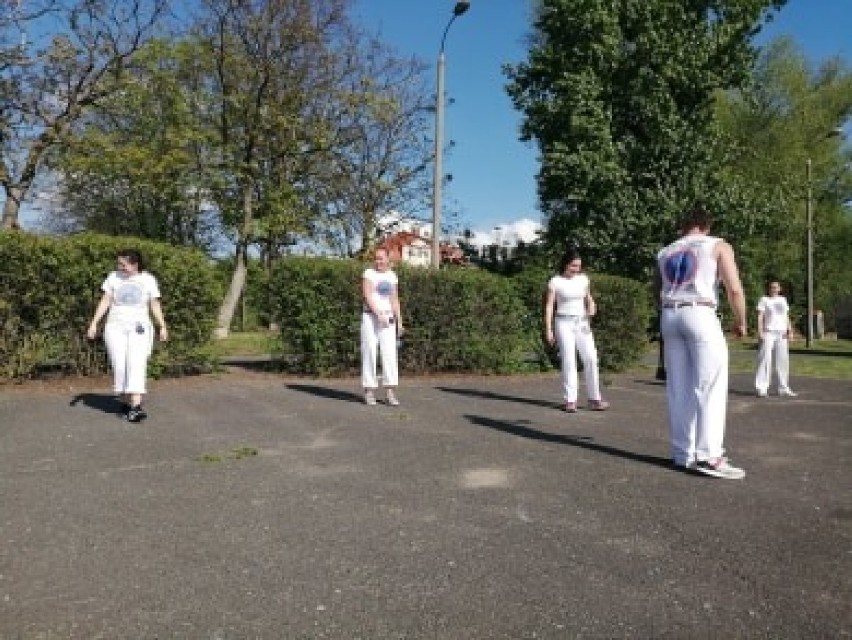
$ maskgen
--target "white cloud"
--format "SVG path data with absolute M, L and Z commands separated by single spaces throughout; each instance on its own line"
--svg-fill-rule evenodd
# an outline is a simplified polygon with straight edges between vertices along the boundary
M 516 246 L 519 242 L 530 243 L 536 241 L 539 237 L 539 232 L 543 230 L 541 223 L 528 218 L 523 218 L 517 221 L 495 225 L 490 231 L 473 230 L 470 243 L 479 247 L 491 245 L 508 246 Z

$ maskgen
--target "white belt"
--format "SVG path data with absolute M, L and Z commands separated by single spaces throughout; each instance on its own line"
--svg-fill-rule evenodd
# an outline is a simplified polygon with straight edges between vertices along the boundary
M 701 300 L 695 300 L 693 301 L 668 301 L 662 303 L 662 308 L 667 309 L 678 309 L 686 307 L 691 307 L 700 306 L 716 309 L 716 304 L 711 301 Z

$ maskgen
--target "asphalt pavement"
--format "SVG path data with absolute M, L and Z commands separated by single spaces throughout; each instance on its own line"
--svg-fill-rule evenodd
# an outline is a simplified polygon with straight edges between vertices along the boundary
M 748 475 L 741 481 L 718 480 L 675 470 L 669 463 L 663 387 L 649 375 L 613 375 L 604 391 L 613 408 L 606 412 L 560 412 L 557 374 L 502 377 L 455 376 L 402 379 L 400 407 L 363 405 L 355 379 L 319 380 L 242 372 L 154 382 L 147 404 L 151 418 L 138 426 L 119 419 L 105 379 L 0 387 L 0 638 L 384 639 L 575 638 L 840 638 L 852 636 L 852 382 L 794 378 L 799 398 L 754 398 L 749 376 L 733 376 L 729 399 L 728 454 Z

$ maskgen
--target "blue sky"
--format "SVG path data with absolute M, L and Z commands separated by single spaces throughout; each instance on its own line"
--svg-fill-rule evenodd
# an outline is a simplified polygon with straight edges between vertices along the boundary
M 445 48 L 446 62 L 445 87 L 447 95 L 455 102 L 445 111 L 445 137 L 457 143 L 444 159 L 444 169 L 455 178 L 444 192 L 445 203 L 461 210 L 461 222 L 482 231 L 523 218 L 539 219 L 534 178 L 537 168 L 536 149 L 517 140 L 521 116 L 514 109 L 504 89 L 506 80 L 501 71 L 502 64 L 525 60 L 527 49 L 523 40 L 530 30 L 530 0 L 472 0 L 469 11 L 455 20 L 448 35 Z M 355 0 L 355 15 L 360 24 L 369 31 L 376 32 L 401 55 L 413 55 L 431 64 L 433 77 L 442 33 L 455 5 L 455 0 Z M 783 34 L 791 35 L 814 64 L 836 55 L 852 61 L 852 0 L 790 0 L 786 6 L 764 30 L 758 43 Z

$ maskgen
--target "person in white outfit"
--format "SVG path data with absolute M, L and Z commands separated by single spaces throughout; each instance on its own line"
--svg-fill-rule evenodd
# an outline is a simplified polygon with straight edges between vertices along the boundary
M 732 247 L 722 239 L 708 235 L 712 222 L 710 214 L 703 207 L 696 207 L 686 213 L 681 223 L 682 237 L 658 252 L 656 281 L 661 309 L 661 331 L 664 341 L 664 356 L 667 375 L 666 388 L 673 462 L 678 467 L 697 471 L 717 478 L 738 479 L 745 477 L 745 471 L 731 465 L 725 457 L 723 445 L 726 422 L 729 354 L 726 340 L 717 313 L 719 279 L 723 282 L 734 317 L 734 333 L 742 338 L 747 333 L 745 300 Z
M 148 415 L 142 405 L 142 396 L 146 393 L 147 363 L 153 347 L 154 331 L 149 314 L 153 316 L 159 328 L 159 338 L 162 342 L 168 339 L 168 333 L 160 301 L 160 292 L 156 278 L 144 269 L 144 264 L 140 252 L 133 250 L 124 250 L 116 255 L 116 270 L 110 273 L 102 284 L 103 293 L 87 331 L 88 339 L 96 339 L 99 321 L 108 313 L 104 331 L 104 338 L 114 377 L 114 391 L 122 403 L 125 416 L 131 422 L 141 422 Z
M 375 253 L 374 266 L 365 270 L 362 279 L 363 310 L 361 326 L 362 380 L 365 402 L 369 405 L 376 405 L 376 392 L 379 386 L 377 375 L 377 355 L 381 357 L 382 382 L 385 389 L 387 405 L 396 406 L 400 403 L 394 391 L 398 384 L 397 339 L 404 333 L 398 290 L 398 279 L 395 273 L 390 269 L 388 252 L 384 249 L 377 249 Z
M 577 411 L 578 383 L 577 352 L 583 362 L 589 410 L 604 411 L 610 404 L 601 398 L 597 351 L 589 320 L 596 314 L 596 305 L 590 291 L 590 282 L 588 276 L 581 272 L 582 262 L 579 253 L 570 248 L 561 259 L 558 274 L 549 279 L 545 309 L 545 325 L 547 342 L 558 345 L 560 355 L 564 405 L 565 412 L 573 413 Z
M 781 293 L 781 287 L 779 281 L 771 281 L 768 286 L 768 295 L 761 297 L 757 305 L 758 315 L 757 325 L 760 342 L 755 382 L 757 397 L 766 397 L 771 380 L 772 361 L 774 357 L 778 384 L 778 395 L 783 396 L 794 397 L 798 395 L 789 388 L 789 340 L 791 336 L 791 324 L 789 318 L 789 306 L 786 299 Z

